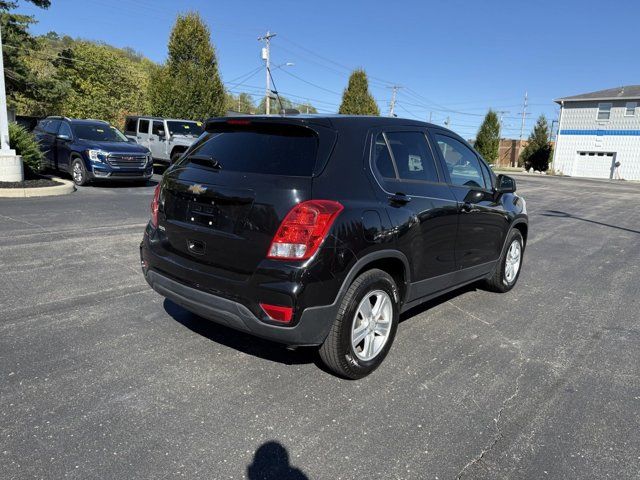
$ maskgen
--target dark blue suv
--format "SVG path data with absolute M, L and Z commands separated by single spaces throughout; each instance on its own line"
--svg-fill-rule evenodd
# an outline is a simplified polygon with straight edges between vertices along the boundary
M 131 141 L 117 129 L 105 121 L 71 119 L 64 117 L 47 117 L 39 122 L 34 130 L 36 136 L 45 155 L 45 166 L 69 173 L 76 185 L 84 185 L 93 180 L 111 179 L 116 180 L 133 180 L 144 184 L 153 175 L 153 164 L 150 151 L 145 147 Z

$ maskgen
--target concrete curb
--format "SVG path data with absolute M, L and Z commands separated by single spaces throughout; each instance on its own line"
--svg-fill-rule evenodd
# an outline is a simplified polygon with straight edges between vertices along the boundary
M 51 176 L 53 177 L 46 177 L 62 184 L 61 185 L 46 187 L 24 188 L 0 188 L 0 197 L 5 198 L 18 198 L 39 197 L 63 195 L 71 193 L 75 191 L 75 186 L 73 182 L 62 178 Z

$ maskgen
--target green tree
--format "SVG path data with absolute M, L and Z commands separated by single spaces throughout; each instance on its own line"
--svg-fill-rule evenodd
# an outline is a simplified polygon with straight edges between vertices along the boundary
M 318 112 L 316 108 L 308 102 L 303 102 L 305 103 L 298 104 L 295 108 L 303 114 L 317 114 Z
M 308 113 L 313 114 L 317 113 L 316 108 L 312 105 L 306 102 L 301 104 L 296 103 L 286 97 L 281 95 L 280 100 L 282 103 L 282 108 L 287 109 L 293 109 L 298 110 L 301 114 L 306 114 L 308 108 Z M 272 99 L 270 103 L 270 114 L 279 114 L 281 110 L 280 102 L 276 99 Z M 263 97 L 260 102 L 257 108 L 257 114 L 263 114 L 266 108 L 265 103 L 265 98 Z
M 528 170 L 532 168 L 539 171 L 544 171 L 548 170 L 552 153 L 552 149 L 549 136 L 550 132 L 547 120 L 545 116 L 541 115 L 538 119 L 528 139 L 528 143 L 520 155 L 520 163 Z
M 183 15 L 178 15 L 169 39 L 167 63 L 153 73 L 149 85 L 149 95 L 152 114 L 169 117 L 199 120 L 212 116 L 224 116 L 226 99 L 223 85 L 219 75 L 216 54 L 210 38 L 210 31 L 198 13 L 188 13 Z
M 242 92 L 236 96 L 231 93 L 226 93 L 226 110 L 228 110 L 248 114 L 252 114 L 256 113 L 256 109 L 253 98 L 250 94 Z
M 42 90 L 43 86 L 38 84 L 34 72 L 25 58 L 39 48 L 37 42 L 29 32 L 29 27 L 37 21 L 31 16 L 11 13 L 18 5 L 17 0 L 0 0 L 0 26 L 2 34 L 6 89 L 9 104 L 15 108 L 18 96 L 34 97 Z M 35 5 L 47 9 L 50 5 L 50 0 L 26 0 Z
M 500 137 L 500 125 L 497 113 L 490 109 L 486 115 L 478 131 L 474 145 L 477 150 L 487 162 L 494 163 L 498 160 Z
M 341 104 L 339 110 L 339 114 L 356 115 L 380 115 L 379 109 L 374 98 L 370 93 L 368 87 L 368 82 L 366 74 L 363 69 L 357 69 L 350 76 L 347 88 L 344 91 Z
M 68 85 L 68 89 L 56 112 L 49 112 L 73 117 L 101 119 L 122 126 L 126 115 L 146 113 L 149 109 L 147 96 L 149 79 L 154 66 L 153 62 L 140 56 L 132 55 L 130 50 L 125 50 L 89 41 L 73 41 L 72 46 L 62 49 L 55 63 L 57 67 L 57 77 L 64 80 Z
M 295 103 L 286 97 L 281 95 L 280 94 L 280 100 L 277 99 L 279 98 L 271 99 L 270 104 L 270 114 L 279 114 L 282 109 L 292 109 L 296 108 Z M 266 100 L 264 96 L 260 102 L 257 108 L 257 113 L 264 114 L 266 109 Z

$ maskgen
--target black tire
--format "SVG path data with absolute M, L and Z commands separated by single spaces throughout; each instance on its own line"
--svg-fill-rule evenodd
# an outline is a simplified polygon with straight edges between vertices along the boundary
M 519 230 L 513 228 L 509 232 L 505 248 L 498 262 L 492 275 L 485 280 L 485 285 L 488 290 L 500 293 L 507 292 L 513 288 L 517 282 L 520 273 L 522 269 L 522 265 L 524 249 L 524 243 L 522 235 Z M 506 277 L 506 271 L 507 257 L 510 247 L 514 242 L 518 242 L 520 249 L 520 262 L 515 276 L 509 281 Z
M 343 298 L 336 318 L 328 336 L 319 351 L 321 358 L 328 368 L 344 378 L 357 379 L 364 377 L 374 371 L 382 362 L 388 353 L 394 340 L 397 328 L 399 315 L 399 296 L 398 289 L 392 277 L 382 270 L 372 269 L 360 275 L 351 285 Z M 388 337 L 386 342 L 378 354 L 370 360 L 364 361 L 357 356 L 352 346 L 351 337 L 352 326 L 355 321 L 358 307 L 367 294 L 376 290 L 381 290 L 387 293 L 391 301 L 393 313 Z
M 78 157 L 73 158 L 71 163 L 70 172 L 72 179 L 76 185 L 81 186 L 86 185 L 89 181 L 89 177 L 83 161 Z M 76 168 L 78 168 L 78 175 L 76 175 Z
M 172 153 L 170 161 L 170 165 L 172 165 L 178 161 L 181 157 L 183 155 L 184 151 L 178 151 Z

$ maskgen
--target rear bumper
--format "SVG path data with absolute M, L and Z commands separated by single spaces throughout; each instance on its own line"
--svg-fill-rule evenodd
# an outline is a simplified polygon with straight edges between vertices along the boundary
M 337 305 L 331 305 L 316 307 L 311 307 L 304 310 L 299 321 L 296 325 L 289 327 L 268 324 L 260 320 L 246 307 L 240 303 L 188 286 L 172 279 L 152 269 L 144 271 L 146 280 L 155 291 L 188 310 L 202 317 L 222 325 L 266 339 L 293 346 L 318 345 L 322 344 L 327 336 L 337 312 Z

